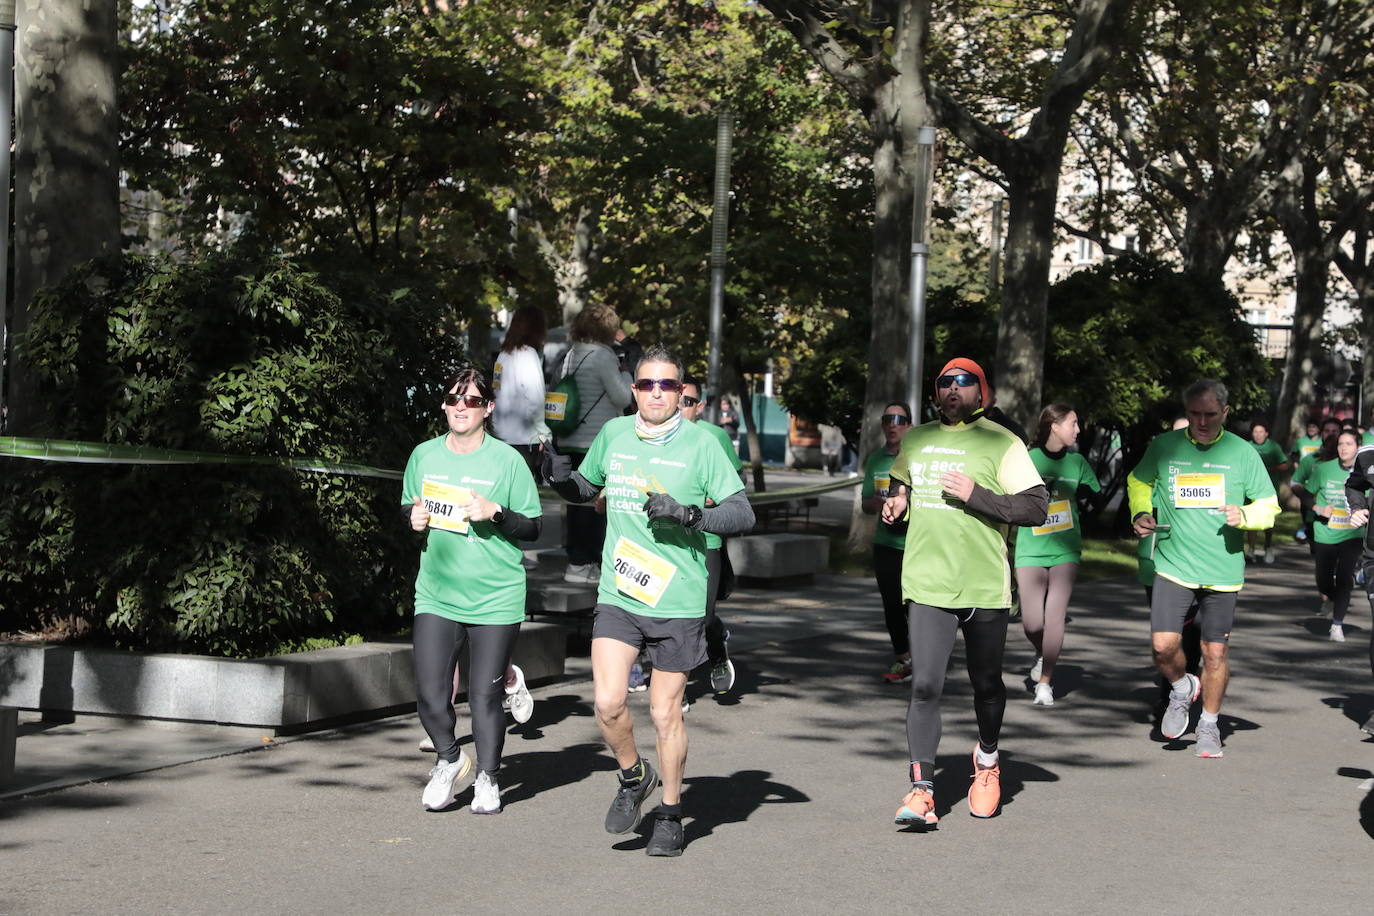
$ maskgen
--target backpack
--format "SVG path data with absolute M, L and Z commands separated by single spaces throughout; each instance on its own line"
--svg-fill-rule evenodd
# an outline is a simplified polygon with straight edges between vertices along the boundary
M 599 396 L 586 413 L 580 413 L 580 399 L 575 377 L 576 372 L 591 354 L 586 354 L 572 371 L 565 374 L 553 388 L 546 393 L 544 414 L 546 423 L 550 430 L 555 436 L 562 437 L 570 435 L 579 427 L 586 417 L 601 399 Z

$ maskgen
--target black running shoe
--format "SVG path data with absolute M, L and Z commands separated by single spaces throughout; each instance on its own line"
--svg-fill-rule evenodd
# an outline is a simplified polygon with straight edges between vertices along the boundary
M 680 818 L 660 814 L 656 816 L 652 835 L 646 848 L 647 856 L 675 857 L 681 855 L 684 847 L 684 832 Z
M 605 829 L 611 834 L 624 834 L 637 827 L 641 819 L 641 808 L 645 800 L 658 786 L 658 776 L 648 761 L 644 761 L 645 774 L 640 781 L 628 784 L 621 778 L 620 786 L 605 818 Z

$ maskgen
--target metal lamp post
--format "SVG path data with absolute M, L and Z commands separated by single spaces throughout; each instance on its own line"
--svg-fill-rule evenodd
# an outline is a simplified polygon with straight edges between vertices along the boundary
M 929 217 L 936 131 L 934 127 L 918 128 L 915 155 L 915 173 L 913 177 L 911 256 L 909 291 L 911 321 L 910 326 L 908 372 L 907 384 L 909 403 L 919 418 L 921 409 L 921 382 L 924 370 L 923 365 L 925 329 L 925 308 L 927 277 Z

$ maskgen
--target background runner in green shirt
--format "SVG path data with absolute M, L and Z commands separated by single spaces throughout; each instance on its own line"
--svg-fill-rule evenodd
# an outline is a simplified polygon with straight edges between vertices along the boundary
M 1288 469 L 1287 457 L 1281 447 L 1270 436 L 1270 430 L 1268 422 L 1260 418 L 1252 422 L 1250 440 L 1270 476 L 1270 480 L 1277 494 L 1280 484 L 1281 474 Z M 1272 544 L 1273 527 L 1263 530 L 1264 548 L 1256 553 L 1255 546 L 1259 536 L 1258 532 L 1246 531 L 1247 559 L 1273 564 L 1275 560 Z
M 1354 576 L 1361 552 L 1363 528 L 1353 522 L 1344 491 L 1360 445 L 1359 434 L 1352 430 L 1345 430 L 1337 437 L 1333 455 L 1327 445 L 1317 452 L 1308 472 L 1301 481 L 1294 480 L 1295 491 L 1300 488 L 1312 497 L 1315 522 L 1312 527 L 1312 542 L 1317 589 L 1322 598 L 1320 613 L 1324 616 L 1330 614 L 1329 639 L 1344 642 L 1343 624 L 1354 585 Z
M 1038 655 L 1028 675 L 1034 686 L 1034 705 L 1053 706 L 1052 675 L 1063 645 L 1067 612 L 1081 553 L 1082 534 L 1077 501 L 1101 490 L 1096 474 L 1082 455 L 1068 450 L 1076 444 L 1080 430 L 1076 412 L 1066 404 L 1050 404 L 1041 411 L 1029 456 L 1049 492 L 1048 516 L 1042 525 L 1018 528 L 1015 547 L 1015 565 L 1021 603 L 1023 630 Z
M 1298 441 L 1294 448 L 1293 459 L 1295 481 L 1306 477 L 1309 473 L 1317 451 L 1324 444 L 1338 435 L 1342 427 L 1340 421 L 1333 417 L 1327 417 L 1318 424 L 1311 420 L 1307 425 L 1308 435 Z M 1302 523 L 1295 533 L 1295 540 L 1307 541 L 1314 521 L 1310 499 L 1302 498 Z
M 912 672 L 907 618 L 901 585 L 905 531 L 887 524 L 880 520 L 876 523 L 873 541 L 873 568 L 883 606 L 885 623 L 896 659 L 882 676 L 888 683 L 898 683 L 909 678 Z M 862 512 L 877 515 L 888 495 L 891 482 L 890 470 L 899 450 L 902 436 L 911 428 L 912 412 L 906 402 L 892 402 L 885 406 L 880 421 L 884 444 L 872 452 L 865 461 L 860 497 Z

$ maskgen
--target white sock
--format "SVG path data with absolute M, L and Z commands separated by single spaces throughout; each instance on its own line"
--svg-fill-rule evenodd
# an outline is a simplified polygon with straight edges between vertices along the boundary
M 1190 696 L 1192 691 L 1192 682 L 1190 676 L 1185 673 L 1179 680 L 1172 682 L 1171 686 L 1173 694 L 1180 696 Z
M 1217 724 L 1219 713 L 1210 713 L 1204 710 L 1200 715 L 1200 723 Z
M 977 762 L 981 767 L 991 767 L 997 765 L 999 757 L 998 752 L 995 751 L 990 754 L 983 751 L 980 743 L 975 750 Z

